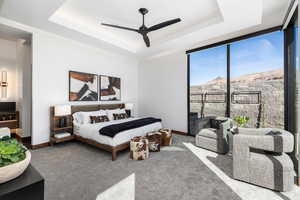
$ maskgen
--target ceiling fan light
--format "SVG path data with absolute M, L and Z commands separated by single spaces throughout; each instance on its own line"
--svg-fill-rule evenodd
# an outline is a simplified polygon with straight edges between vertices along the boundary
M 144 19 L 145 15 L 148 13 L 148 9 L 144 8 L 140 8 L 139 11 L 143 16 L 143 22 L 142 26 L 138 29 L 135 29 L 127 27 L 115 25 L 103 23 L 100 23 L 104 26 L 108 26 L 110 27 L 122 29 L 136 32 L 142 35 L 145 43 L 147 47 L 150 47 L 150 40 L 148 36 L 146 35 L 150 32 L 160 29 L 164 28 L 173 24 L 177 23 L 181 21 L 181 19 L 179 18 L 174 19 L 163 22 L 150 27 L 151 28 L 147 28 L 144 23 L 145 20 Z

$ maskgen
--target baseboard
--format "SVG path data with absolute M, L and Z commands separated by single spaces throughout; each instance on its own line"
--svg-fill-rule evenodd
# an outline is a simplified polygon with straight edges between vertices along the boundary
M 37 149 L 45 147 L 50 146 L 50 143 L 48 142 L 44 143 L 43 143 L 35 145 L 31 145 L 31 149 Z
M 29 137 L 23 137 L 21 138 L 22 142 L 31 142 L 31 136 L 27 136 Z
M 172 130 L 172 133 L 175 134 L 183 135 L 187 136 L 188 134 L 188 133 L 180 131 Z

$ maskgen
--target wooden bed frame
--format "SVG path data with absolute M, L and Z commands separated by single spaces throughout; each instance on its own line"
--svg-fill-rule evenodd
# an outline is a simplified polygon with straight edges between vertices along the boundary
M 75 140 L 85 143 L 89 144 L 96 147 L 112 153 L 112 161 L 116 160 L 117 158 L 117 154 L 118 152 L 129 148 L 130 142 L 127 142 L 114 147 L 104 144 L 99 143 L 93 140 L 88 139 L 75 135 Z
M 99 143 L 93 140 L 84 138 L 80 136 L 76 135 L 75 136 L 75 140 L 92 145 L 96 147 L 112 153 L 112 161 L 116 160 L 118 152 L 129 148 L 130 142 L 127 142 L 114 147 L 109 145 Z M 119 108 L 123 108 L 126 106 L 123 104 L 98 104 L 96 105 L 77 105 L 71 106 L 71 112 L 72 114 L 76 112 L 85 111 L 85 112 L 92 111 L 96 111 L 102 109 L 106 110 L 110 110 Z

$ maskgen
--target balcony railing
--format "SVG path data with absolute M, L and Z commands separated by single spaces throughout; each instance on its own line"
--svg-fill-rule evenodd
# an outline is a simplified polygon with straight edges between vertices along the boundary
M 246 115 L 252 115 L 252 121 L 254 117 L 253 112 L 258 113 L 254 115 L 257 120 L 253 121 L 253 126 L 259 128 L 264 120 L 263 112 L 264 112 L 262 100 L 262 91 L 235 91 L 231 93 L 230 97 L 231 104 L 238 105 L 258 105 L 254 107 L 258 110 L 253 110 L 253 107 L 243 107 L 243 109 L 238 111 L 242 112 Z M 227 97 L 226 99 L 227 93 L 225 92 L 204 92 L 202 93 L 192 93 L 190 96 L 190 103 L 195 104 L 200 104 L 200 106 L 193 110 L 200 114 L 200 119 L 203 119 L 205 117 L 205 113 L 214 114 L 220 113 L 219 108 L 226 107 L 225 103 L 227 102 Z M 223 114 L 225 115 L 226 110 L 225 108 Z M 212 104 L 221 104 L 219 105 L 210 105 Z M 231 112 L 237 112 L 237 110 L 235 110 Z M 221 105 L 224 104 L 224 106 Z M 216 112 L 218 113 L 213 113 Z
M 261 104 L 261 91 L 240 91 L 238 92 L 232 92 L 231 95 L 231 103 L 234 104 L 254 104 L 258 105 Z M 226 103 L 226 97 L 227 93 L 225 92 L 207 92 L 203 93 L 193 93 L 191 94 L 190 103 Z

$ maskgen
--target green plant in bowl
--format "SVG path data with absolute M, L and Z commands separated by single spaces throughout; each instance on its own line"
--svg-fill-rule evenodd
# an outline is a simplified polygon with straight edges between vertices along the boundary
M 234 116 L 234 121 L 237 123 L 238 127 L 245 127 L 245 126 L 248 122 L 250 119 L 248 116 L 236 116 L 235 118 Z
M 21 161 L 25 159 L 26 158 L 26 154 L 24 153 L 28 150 L 26 148 L 15 139 L 8 137 L 4 137 L 0 139 L 0 167 L 2 167 L 16 163 Z

